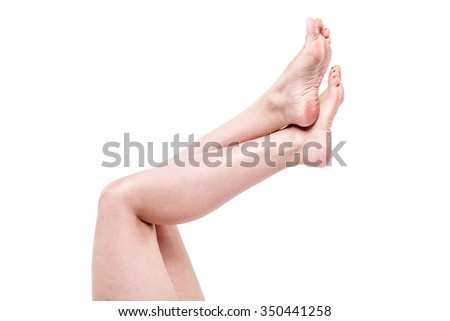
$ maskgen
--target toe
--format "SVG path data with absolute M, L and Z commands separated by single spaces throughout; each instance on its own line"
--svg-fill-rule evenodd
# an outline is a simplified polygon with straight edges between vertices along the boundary
M 336 65 L 332 68 L 335 68 L 340 75 L 341 72 L 341 67 L 338 65 Z
M 307 27 L 306 37 L 306 41 L 313 41 L 317 39 L 320 34 L 319 28 L 316 20 L 309 18 L 308 18 L 306 23 Z
M 330 37 L 330 30 L 327 28 L 325 28 L 322 33 L 322 36 L 327 39 Z
M 337 87 L 340 85 L 341 79 L 341 70 L 340 66 L 334 66 L 330 71 L 328 79 L 328 83 L 330 87 Z
M 324 24 L 322 20 L 318 18 L 317 20 L 316 18 L 317 27 L 319 28 L 319 32 L 322 33 L 323 33 L 324 29 Z

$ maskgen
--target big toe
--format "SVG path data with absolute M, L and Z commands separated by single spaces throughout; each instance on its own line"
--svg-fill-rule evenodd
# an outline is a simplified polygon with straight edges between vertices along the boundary
M 316 40 L 319 36 L 320 35 L 320 31 L 317 20 L 316 20 L 309 18 L 308 18 L 306 23 L 307 27 L 306 32 L 306 41 L 312 41 Z

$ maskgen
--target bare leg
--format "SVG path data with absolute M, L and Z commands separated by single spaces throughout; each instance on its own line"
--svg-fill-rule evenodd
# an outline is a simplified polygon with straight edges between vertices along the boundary
M 253 161 L 239 150 L 231 147 L 224 150 L 233 156 L 232 166 L 207 167 L 199 158 L 200 166 L 189 166 L 183 169 L 172 164 L 165 168 L 145 171 L 125 178 L 110 185 L 102 195 L 99 207 L 99 214 L 94 245 L 93 274 L 93 299 L 128 300 L 160 300 L 199 299 L 203 297 L 188 257 L 175 226 L 158 226 L 154 224 L 173 224 L 189 221 L 205 215 L 242 191 L 286 167 L 286 163 L 291 161 L 295 152 L 299 150 L 308 137 L 316 139 L 323 130 L 312 130 L 317 124 L 306 131 L 292 127 L 272 135 L 272 140 L 279 145 L 284 142 L 292 142 L 293 146 L 282 153 L 278 150 L 271 150 L 270 155 L 266 154 L 261 146 L 262 138 L 253 142 L 260 144 L 254 151 L 261 161 L 253 168 L 242 167 L 241 162 Z M 313 83 L 297 96 L 278 95 L 284 91 L 275 90 L 270 91 L 269 100 L 261 99 L 245 112 L 217 130 L 203 138 L 202 142 L 213 140 L 224 146 L 233 141 L 245 141 L 246 129 L 251 128 L 251 121 L 259 118 L 262 122 L 254 122 L 258 124 L 248 137 L 276 130 L 288 123 L 301 123 L 307 119 L 305 112 L 318 104 L 310 103 L 317 94 L 315 87 L 319 86 Z M 312 23 L 309 19 L 307 39 L 302 59 L 315 58 L 318 62 L 312 65 L 321 80 L 323 75 L 321 70 L 328 66 L 326 49 L 322 51 L 322 56 L 314 54 L 317 50 L 305 50 L 308 45 L 308 37 L 313 40 L 309 46 L 323 48 L 316 40 L 328 38 L 329 32 L 325 30 L 319 21 Z M 296 58 L 285 71 L 277 83 L 287 85 L 291 82 L 303 80 L 292 70 L 303 70 L 297 65 L 308 66 Z M 263 160 L 268 159 L 275 162 L 277 166 L 266 166 Z M 213 159 L 225 163 L 226 156 L 221 155 Z M 318 28 L 320 35 L 311 31 L 311 26 Z M 268 101 L 277 101 L 275 105 L 263 105 Z M 186 267 L 185 273 L 180 273 L 179 265 Z M 257 127 L 266 121 L 268 128 Z M 273 85 L 277 89 L 289 88 Z M 205 194 L 209 197 L 199 201 Z M 321 128 L 326 128 L 321 120 Z M 295 103 L 285 105 L 286 101 Z
M 343 98 L 343 89 L 340 83 L 340 69 L 336 68 L 330 77 L 330 86 L 325 99 L 321 100 L 321 115 L 316 123 L 308 129 L 293 127 L 271 134 L 271 140 L 279 146 L 284 142 L 292 142 L 292 147 L 285 149 L 283 154 L 278 148 L 271 148 L 268 155 L 260 145 L 264 138 L 253 141 L 259 145 L 252 150 L 261 160 L 255 167 L 243 167 L 241 162 L 252 162 L 254 159 L 243 154 L 239 148 L 229 147 L 223 150 L 231 152 L 233 159 L 230 167 L 226 166 L 226 156 L 216 157 L 212 161 L 222 161 L 224 165 L 213 168 L 201 164 L 197 166 L 177 167 L 172 164 L 164 168 L 152 169 L 132 175 L 115 182 L 106 188 L 100 200 L 98 220 L 94 245 L 93 274 L 93 299 L 106 300 L 178 300 L 185 294 L 178 294 L 174 286 L 178 281 L 170 276 L 165 261 L 170 262 L 170 257 L 163 258 L 157 238 L 155 224 L 172 225 L 196 219 L 208 213 L 251 186 L 283 169 L 294 159 L 294 155 L 308 141 L 324 141 L 335 113 Z M 275 162 L 275 166 L 267 166 L 264 161 L 269 159 Z M 324 155 L 318 153 L 312 156 L 322 160 Z
M 275 84 L 259 99 L 250 107 L 234 118 L 199 140 L 201 146 L 206 143 L 212 141 L 223 147 L 256 138 L 277 130 L 289 123 L 297 123 L 301 125 L 309 125 L 317 119 L 317 91 L 323 75 L 328 65 L 331 56 L 329 32 L 320 19 L 316 20 L 308 19 L 307 24 L 306 41 L 303 49 L 289 65 Z M 161 236 L 157 227 L 161 252 L 169 274 L 181 299 L 185 298 L 192 299 L 202 299 L 203 295 L 188 255 L 181 240 L 178 230 L 175 226 L 165 228 L 165 233 Z M 176 242 L 162 241 L 162 237 L 169 239 L 176 239 Z M 181 157 L 186 158 L 188 150 L 181 152 Z M 169 249 L 165 248 L 170 243 Z M 326 95 L 326 91 L 320 98 Z
M 203 300 L 204 297 L 202 292 L 192 265 L 181 238 L 176 225 L 156 225 L 159 245 L 162 256 L 169 275 L 173 283 L 180 300 Z M 320 97 L 320 104 L 322 107 L 321 117 L 332 121 L 332 115 L 330 115 L 330 110 L 335 113 L 336 109 L 327 107 L 342 103 L 343 97 L 343 90 L 339 90 L 340 82 L 340 67 L 337 66 L 332 68 L 329 78 L 330 86 Z M 331 123 L 320 122 L 324 126 L 322 131 L 326 131 L 331 127 Z M 223 147 L 230 142 L 224 141 L 218 141 Z M 320 157 L 316 156 L 317 160 Z
M 172 164 L 167 167 L 147 170 L 124 178 L 109 185 L 104 191 L 100 199 L 99 210 L 94 244 L 93 265 L 93 299 L 98 300 L 176 300 L 180 299 L 168 270 L 169 263 L 166 265 L 158 243 L 156 225 L 171 225 L 186 222 L 203 216 L 242 191 L 285 167 L 286 156 L 281 157 L 274 152 L 271 159 L 277 161 L 277 167 L 269 167 L 262 163 L 254 168 L 245 168 L 240 166 L 240 162 L 248 159 L 237 149 L 233 149 L 233 165 L 226 168 L 225 155 L 214 160 L 224 161 L 222 166 L 215 168 L 208 167 L 203 164 L 198 167 L 191 166 L 180 168 Z M 292 140 L 292 131 L 286 130 L 273 134 L 279 143 Z M 264 158 L 264 150 L 259 148 L 255 151 Z M 170 261 L 165 251 L 166 260 Z

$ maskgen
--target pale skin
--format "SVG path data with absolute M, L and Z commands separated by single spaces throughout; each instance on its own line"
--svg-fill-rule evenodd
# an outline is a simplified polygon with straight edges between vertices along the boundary
M 199 140 L 200 146 L 212 141 L 217 142 L 223 154 L 208 158 L 210 162 L 220 161 L 221 165 L 213 167 L 206 165 L 201 147 L 192 157 L 199 165 L 194 167 L 187 162 L 187 150 L 180 152 L 180 158 L 186 161 L 186 167 L 177 166 L 173 159 L 165 167 L 149 169 L 118 180 L 107 186 L 101 194 L 94 242 L 93 263 L 93 300 L 204 300 L 203 294 L 176 225 L 201 218 L 252 186 L 288 167 L 305 163 L 304 157 L 296 157 L 307 142 L 317 142 L 325 146 L 326 133 L 330 130 L 333 119 L 344 98 L 340 66 L 332 67 L 328 77 L 328 88 L 319 97 L 318 90 L 329 64 L 331 55 L 329 31 L 320 19 L 308 19 L 305 45 L 271 88 L 246 110 Z M 249 142 L 257 146 L 250 149 L 260 160 L 254 167 L 243 167 L 241 163 L 254 161 L 238 147 Z M 309 150 L 308 157 L 309 162 L 321 161 L 321 167 L 326 164 L 325 148 Z M 289 143 L 287 148 L 271 148 L 269 152 L 261 145 L 267 134 L 277 146 Z

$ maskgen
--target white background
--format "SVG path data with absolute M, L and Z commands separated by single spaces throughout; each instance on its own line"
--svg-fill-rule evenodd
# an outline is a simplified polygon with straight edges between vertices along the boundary
M 45 316 L 45 320 L 117 319 L 116 307 L 130 307 L 131 303 L 91 303 L 91 256 L 98 195 L 105 184 L 140 168 L 102 168 L 102 145 L 108 141 L 123 142 L 123 133 L 130 132 L 132 140 L 157 142 L 170 141 L 176 132 L 185 138 L 193 132 L 198 138 L 251 104 L 275 79 L 303 44 L 306 17 L 321 17 L 332 32 L 333 64 L 342 65 L 346 99 L 333 125 L 334 141 L 349 141 L 340 152 L 349 167 L 334 166 L 327 169 L 291 168 L 250 189 L 207 217 L 179 227 L 209 304 L 259 306 L 265 304 L 332 305 L 334 320 L 449 320 L 450 316 L 448 158 L 449 62 L 448 34 L 450 26 L 443 1 L 409 2 L 281 1 L 2 1 L 0 5 L 0 186 L 1 190 L 0 213 L 0 320 L 22 320 Z

